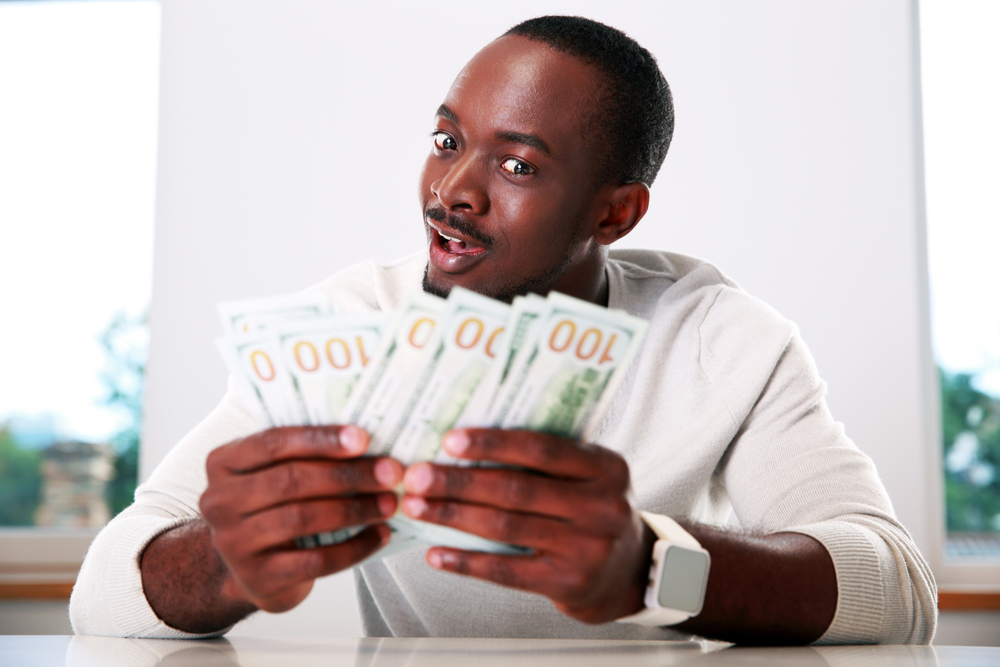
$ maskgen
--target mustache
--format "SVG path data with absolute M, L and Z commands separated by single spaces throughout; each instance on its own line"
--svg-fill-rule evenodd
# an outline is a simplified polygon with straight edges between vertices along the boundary
M 457 232 L 480 243 L 483 247 L 488 249 L 492 247 L 494 243 L 493 239 L 463 218 L 457 215 L 448 212 L 442 207 L 436 205 L 425 210 L 425 218 L 440 223 L 444 223 Z

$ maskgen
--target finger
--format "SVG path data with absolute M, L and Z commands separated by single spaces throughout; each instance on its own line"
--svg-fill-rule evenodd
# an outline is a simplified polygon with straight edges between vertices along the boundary
M 283 546 L 298 537 L 383 521 L 395 513 L 397 501 L 394 493 L 375 494 L 291 503 L 262 511 L 247 518 L 241 523 L 239 531 L 232 530 L 215 534 L 221 550 L 230 546 L 224 542 L 238 539 L 240 544 L 231 546 L 245 552 L 256 553 Z
M 355 426 L 330 425 L 326 426 L 301 426 L 273 428 L 221 446 L 210 452 L 207 464 L 210 477 L 214 470 L 242 473 L 258 469 L 283 460 L 310 458 L 325 458 L 340 459 L 357 457 L 365 452 L 370 438 L 365 431 Z
M 469 504 L 425 499 L 417 496 L 405 496 L 402 501 L 403 512 L 412 518 L 454 528 L 459 530 L 502 542 L 560 553 L 571 547 L 575 531 L 568 522 L 557 519 Z
M 488 468 L 476 468 L 419 463 L 408 467 L 403 478 L 406 493 L 436 499 L 452 499 L 470 503 L 568 519 L 584 516 L 605 515 L 604 506 L 593 485 L 585 481 L 558 479 L 519 470 Z
M 367 528 L 349 540 L 330 546 L 307 549 L 291 549 L 274 552 L 261 559 L 253 578 L 259 584 L 254 586 L 253 595 L 265 598 L 279 596 L 281 592 L 305 582 L 350 568 L 374 553 L 388 542 L 392 531 L 384 524 L 377 524 Z
M 203 515 L 209 516 L 213 510 L 212 503 L 215 498 L 224 498 L 230 510 L 239 515 L 254 513 L 270 507 L 292 501 L 351 494 L 371 493 L 393 489 L 403 477 L 403 466 L 395 459 L 366 457 L 343 461 L 301 460 L 286 462 L 246 474 L 224 478 L 210 496 L 209 503 L 202 503 Z
M 472 552 L 440 547 L 429 549 L 426 558 L 428 564 L 437 569 L 473 577 L 507 587 L 537 593 L 554 599 L 559 594 L 566 578 L 547 556 L 505 556 L 480 552 Z
M 549 434 L 523 430 L 481 429 L 456 429 L 448 432 L 443 439 L 443 446 L 448 453 L 459 458 L 490 461 L 537 471 L 553 476 L 581 479 L 591 479 L 611 473 L 620 474 L 624 462 L 620 456 L 602 447 Z

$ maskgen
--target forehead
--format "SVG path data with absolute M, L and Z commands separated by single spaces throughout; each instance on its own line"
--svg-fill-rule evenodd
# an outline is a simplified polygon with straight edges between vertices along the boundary
M 546 44 L 518 36 L 505 36 L 491 43 L 476 55 L 459 74 L 448 93 L 444 104 L 457 115 L 461 126 L 474 125 L 486 132 L 516 131 L 540 136 L 550 145 L 554 154 L 577 144 L 599 101 L 599 82 L 596 70 L 573 56 L 560 52 Z

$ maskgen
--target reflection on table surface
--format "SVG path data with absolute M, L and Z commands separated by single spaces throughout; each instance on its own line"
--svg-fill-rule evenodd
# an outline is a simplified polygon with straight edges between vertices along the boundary
M 623 641 L 508 639 L 367 638 L 363 639 L 272 639 L 241 637 L 200 641 L 123 639 L 94 637 L 29 636 L 0 636 L 0 666 L 17 665 L 73 667 L 297 667 L 437 667 L 550 666 L 587 667 L 599 665 L 626 667 L 693 665 L 700 667 L 742 665 L 839 667 L 849 665 L 903 666 L 1000 665 L 1000 648 L 960 647 L 856 646 L 770 648 L 738 647 L 712 642 Z

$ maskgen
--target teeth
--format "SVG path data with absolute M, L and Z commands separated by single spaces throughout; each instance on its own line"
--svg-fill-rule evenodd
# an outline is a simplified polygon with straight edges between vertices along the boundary
M 428 224 L 436 230 L 439 236 L 448 241 L 452 241 L 458 243 L 465 243 L 460 239 L 454 238 L 444 234 L 434 225 L 429 223 Z

